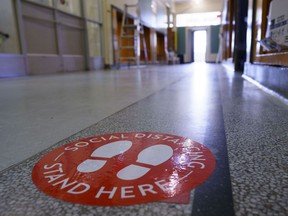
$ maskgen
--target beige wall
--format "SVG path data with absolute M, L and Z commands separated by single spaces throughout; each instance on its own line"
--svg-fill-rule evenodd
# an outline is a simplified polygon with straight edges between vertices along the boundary
M 20 47 L 18 33 L 17 29 L 15 12 L 13 6 L 13 1 L 7 0 L 3 0 L 1 1 L 0 12 L 0 31 L 5 32 L 3 33 L 9 34 L 10 37 L 0 46 L 0 53 L 20 53 Z
M 101 14 L 99 13 L 95 13 L 95 11 L 99 11 L 102 10 L 101 5 L 101 0 L 85 0 L 85 9 L 87 18 L 97 21 L 101 21 L 102 19 Z
M 102 56 L 101 38 L 101 31 L 99 25 L 95 23 L 89 22 L 87 24 L 88 35 L 89 49 L 89 53 L 90 57 L 101 56 Z
M 65 3 L 66 4 L 61 4 L 60 1 L 57 1 L 57 8 L 63 11 L 79 16 L 81 16 L 81 13 L 80 0 L 66 0 Z
M 88 39 L 89 49 L 89 53 L 90 57 L 94 57 L 97 56 L 99 57 L 103 55 L 102 49 L 103 39 L 101 35 L 102 35 L 102 31 L 100 25 L 97 23 L 102 23 L 102 12 L 101 14 L 102 8 L 102 0 L 85 0 L 84 4 L 86 16 L 89 20 L 88 22 L 87 20 Z M 97 21 L 95 22 L 91 22 L 90 20 Z

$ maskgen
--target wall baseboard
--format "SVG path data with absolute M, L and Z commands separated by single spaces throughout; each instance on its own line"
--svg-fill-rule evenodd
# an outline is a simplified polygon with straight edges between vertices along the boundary
M 30 75 L 50 74 L 51 74 L 63 71 L 63 66 L 61 57 L 58 55 L 50 55 L 32 54 L 28 54 L 27 56 L 28 68 L 29 66 L 28 73 Z
M 0 78 L 13 77 L 25 76 L 27 74 L 26 72 L 24 56 L 20 54 L 0 54 Z
M 245 64 L 244 73 L 245 75 L 251 78 L 260 84 L 276 93 L 285 98 L 288 98 L 288 68 L 286 67 L 279 67 L 264 65 L 260 65 L 247 63 Z
M 104 69 L 105 65 L 104 67 L 104 58 L 102 57 L 90 57 L 90 70 L 97 70 Z
M 25 63 L 25 59 L 24 55 L 18 54 L 0 54 L 0 78 L 7 78 L 25 76 L 30 75 L 53 74 L 66 72 L 79 71 L 84 71 L 85 66 L 83 57 L 73 56 L 63 56 L 64 66 L 61 62 L 61 57 L 56 55 L 49 55 L 45 56 L 41 55 L 27 55 L 27 63 L 29 67 L 29 72 L 26 71 Z M 99 70 L 104 69 L 104 61 L 103 57 L 92 57 L 88 60 L 90 60 L 90 70 Z M 62 68 L 65 67 L 65 70 Z

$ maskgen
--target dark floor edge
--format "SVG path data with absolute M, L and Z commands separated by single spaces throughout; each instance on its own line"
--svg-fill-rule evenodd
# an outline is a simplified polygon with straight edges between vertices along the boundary
M 191 216 L 231 216 L 235 215 L 233 200 L 232 187 L 230 175 L 230 171 L 228 154 L 226 134 L 225 131 L 224 118 L 222 98 L 219 76 L 217 76 L 218 82 L 218 96 L 220 104 L 214 111 L 211 116 L 218 116 L 215 118 L 211 118 L 210 127 L 206 129 L 206 134 L 218 134 L 217 138 L 207 135 L 204 143 L 212 147 L 217 145 L 218 152 L 216 156 L 216 167 L 212 176 L 208 179 L 201 185 L 196 188 L 194 194 L 194 198 L 192 208 L 192 212 Z

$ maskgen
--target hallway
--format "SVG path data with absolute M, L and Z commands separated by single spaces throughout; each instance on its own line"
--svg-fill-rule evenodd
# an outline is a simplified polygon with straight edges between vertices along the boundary
M 1 118 L 0 173 L 0 215 L 155 215 L 190 215 L 195 216 L 210 215 L 271 215 L 284 216 L 288 214 L 288 176 L 287 163 L 288 149 L 287 144 L 288 106 L 282 101 L 266 93 L 237 74 L 218 64 L 194 63 L 190 64 L 167 66 L 149 66 L 137 69 L 98 71 L 94 73 L 75 73 L 51 76 L 37 76 L 0 80 L 0 114 Z M 74 203 L 61 201 L 45 194 L 36 187 L 31 178 L 33 167 L 43 156 L 65 144 L 85 138 L 127 132 L 169 134 L 190 139 L 208 148 L 215 158 L 216 166 L 211 176 L 189 193 L 182 191 L 166 199 L 144 204 L 140 201 L 136 205 L 122 206 L 94 206 L 78 204 L 77 198 Z M 41 181 L 48 181 L 45 177 Z

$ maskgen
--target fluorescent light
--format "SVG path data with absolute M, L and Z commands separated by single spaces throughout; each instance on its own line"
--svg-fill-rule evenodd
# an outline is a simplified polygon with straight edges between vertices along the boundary
M 194 26 L 204 26 L 217 25 L 221 24 L 221 12 L 209 12 L 205 13 L 196 13 L 182 14 L 178 14 L 176 17 L 176 25 L 177 27 Z

